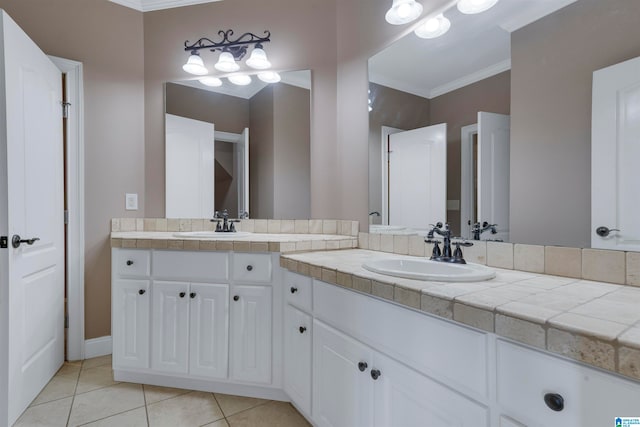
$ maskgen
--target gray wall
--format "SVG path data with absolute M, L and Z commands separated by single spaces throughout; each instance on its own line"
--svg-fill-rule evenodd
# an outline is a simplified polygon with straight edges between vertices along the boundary
M 274 206 L 274 169 L 275 163 L 274 159 L 275 153 L 274 132 L 273 87 L 270 85 L 262 90 L 251 99 L 250 108 L 250 125 L 249 129 L 250 143 L 249 157 L 250 171 L 250 198 L 249 209 L 251 218 L 273 218 Z
M 511 206 L 511 241 L 537 244 L 579 246 L 590 246 L 590 180 L 591 176 L 590 165 L 591 88 L 593 71 L 640 55 L 640 3 L 636 0 L 581 0 L 512 34 L 512 58 Z
M 310 218 L 310 207 L 311 203 L 310 182 L 310 90 L 284 84 L 278 84 L 273 86 L 274 104 L 274 144 L 275 148 L 274 205 L 273 219 L 301 219 Z

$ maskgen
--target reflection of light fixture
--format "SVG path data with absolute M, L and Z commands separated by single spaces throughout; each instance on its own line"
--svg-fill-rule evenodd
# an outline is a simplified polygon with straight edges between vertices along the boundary
M 368 101 L 368 110 L 370 113 L 373 109 L 372 105 L 372 101 L 370 97 L 369 96 Z M 370 92 L 372 91 L 368 90 L 368 95 L 370 96 Z
M 466 14 L 475 14 L 483 12 L 489 9 L 495 5 L 499 0 L 458 0 L 457 7 L 460 12 Z
M 212 87 L 218 87 L 222 85 L 224 83 L 219 78 L 215 77 L 207 76 L 209 77 L 204 77 L 199 79 L 199 82 L 203 84 L 204 85 Z
M 450 20 L 443 16 L 443 14 L 439 14 L 423 23 L 414 31 L 416 35 L 421 38 L 428 39 L 435 38 L 441 36 L 447 32 L 450 28 L 451 24 Z
M 399 25 L 408 23 L 418 18 L 422 12 L 423 6 L 414 0 L 393 0 L 392 7 L 386 12 L 385 18 L 388 23 L 395 25 Z
M 254 44 L 254 48 L 250 57 L 247 61 L 247 65 L 252 68 L 261 69 L 270 68 L 271 65 L 263 48 L 263 43 L 270 42 L 270 31 L 265 31 L 265 37 L 259 37 L 252 33 L 245 33 L 233 41 L 229 38 L 233 35 L 233 30 L 217 32 L 223 38 L 220 42 L 214 42 L 207 38 L 202 38 L 191 45 L 187 40 L 184 44 L 184 50 L 191 53 L 188 61 L 183 67 L 184 70 L 192 74 L 201 75 L 207 74 L 207 71 L 202 60 L 198 52 L 203 49 L 209 50 L 212 52 L 218 51 L 222 52 L 215 66 L 216 69 L 225 72 L 232 72 L 237 71 L 240 67 L 236 61 L 242 60 L 246 54 L 249 46 Z
M 280 81 L 281 81 L 281 77 L 277 72 L 269 71 L 267 72 L 263 72 L 258 74 L 258 78 L 262 81 L 266 83 L 276 83 Z
M 204 75 L 208 73 L 208 71 L 204 65 L 202 58 L 199 55 L 197 51 L 193 51 L 188 59 L 187 63 L 182 66 L 183 70 L 191 74 L 198 75 Z
M 228 77 L 229 81 L 234 84 L 236 85 L 243 86 L 249 85 L 252 81 L 251 77 L 248 75 L 240 74 L 242 75 L 233 75 Z

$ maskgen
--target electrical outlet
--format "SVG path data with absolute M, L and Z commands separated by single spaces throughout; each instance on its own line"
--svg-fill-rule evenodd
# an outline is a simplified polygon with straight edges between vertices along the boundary
M 128 210 L 138 210 L 138 194 L 136 193 L 126 193 L 125 196 L 125 209 Z

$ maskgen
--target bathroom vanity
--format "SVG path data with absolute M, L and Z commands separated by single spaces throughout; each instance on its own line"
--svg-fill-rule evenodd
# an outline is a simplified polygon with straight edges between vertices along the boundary
M 454 317 L 420 305 L 421 286 L 437 285 L 414 280 L 394 278 L 363 270 L 361 260 L 394 256 L 380 252 L 360 250 L 301 252 L 294 248 L 305 236 L 270 236 L 271 246 L 253 246 L 251 238 L 242 242 L 183 241 L 164 233 L 123 233 L 112 241 L 112 321 L 114 378 L 118 380 L 291 401 L 309 421 L 318 426 L 387 426 L 440 425 L 516 427 L 527 426 L 590 426 L 611 425 L 615 416 L 640 416 L 640 382 L 518 342 L 484 328 L 470 312 Z M 325 236 L 347 247 L 355 247 L 353 236 Z M 499 271 L 499 277 L 490 281 L 497 287 L 507 276 Z M 265 241 L 265 235 L 256 234 L 255 239 Z M 598 352 L 586 346 L 584 352 Z

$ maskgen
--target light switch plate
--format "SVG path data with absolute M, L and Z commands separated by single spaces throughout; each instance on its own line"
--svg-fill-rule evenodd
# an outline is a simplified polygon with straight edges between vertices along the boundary
M 136 193 L 126 193 L 125 196 L 125 209 L 128 210 L 138 210 L 138 194 Z

